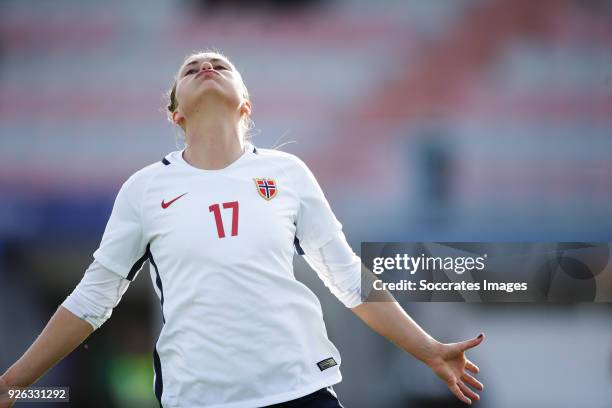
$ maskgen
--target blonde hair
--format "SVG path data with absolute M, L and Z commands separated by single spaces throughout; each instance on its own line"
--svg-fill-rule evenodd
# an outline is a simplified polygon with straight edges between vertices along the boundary
M 185 57 L 184 62 L 193 57 L 204 54 L 227 61 L 240 80 L 243 90 L 242 96 L 246 100 L 250 102 L 250 96 L 248 90 L 240 73 L 232 63 L 229 58 L 218 50 L 209 49 L 207 50 L 193 52 Z M 178 72 L 174 78 L 172 86 L 165 94 L 167 115 L 170 122 L 174 124 L 173 118 L 172 116 L 178 107 L 178 102 L 176 98 L 176 90 L 178 79 Z M 243 140 L 246 140 L 250 138 L 250 133 L 254 128 L 254 123 L 249 115 L 244 114 L 240 120 L 239 127 Z

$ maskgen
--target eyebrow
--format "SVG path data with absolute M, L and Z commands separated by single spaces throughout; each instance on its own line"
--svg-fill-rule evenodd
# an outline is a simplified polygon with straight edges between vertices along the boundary
M 181 71 L 183 74 L 186 68 L 199 62 L 200 62 L 201 64 L 202 60 L 193 60 L 185 65 Z M 208 60 L 211 64 L 221 62 L 227 65 L 228 64 L 225 60 L 217 58 L 212 58 Z

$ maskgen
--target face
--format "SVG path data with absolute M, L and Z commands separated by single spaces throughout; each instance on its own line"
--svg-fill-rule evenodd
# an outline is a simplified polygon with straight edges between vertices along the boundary
M 177 124 L 183 125 L 183 121 L 188 119 L 204 103 L 223 104 L 237 112 L 239 117 L 250 114 L 250 104 L 246 96 L 246 89 L 239 73 L 225 57 L 212 53 L 202 53 L 188 57 L 178 71 L 175 96 L 178 107 L 172 117 Z

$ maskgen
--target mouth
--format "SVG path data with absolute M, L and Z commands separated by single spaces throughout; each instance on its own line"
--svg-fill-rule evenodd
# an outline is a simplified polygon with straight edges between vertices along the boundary
M 198 78 L 202 76 L 206 76 L 219 75 L 216 71 L 210 70 L 204 70 L 206 71 L 202 71 L 197 74 L 196 74 L 195 78 Z

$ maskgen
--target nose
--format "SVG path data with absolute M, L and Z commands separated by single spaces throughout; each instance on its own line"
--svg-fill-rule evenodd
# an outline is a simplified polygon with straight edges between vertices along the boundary
M 201 66 L 201 70 L 212 70 L 213 68 L 212 64 L 208 61 L 204 61 Z

